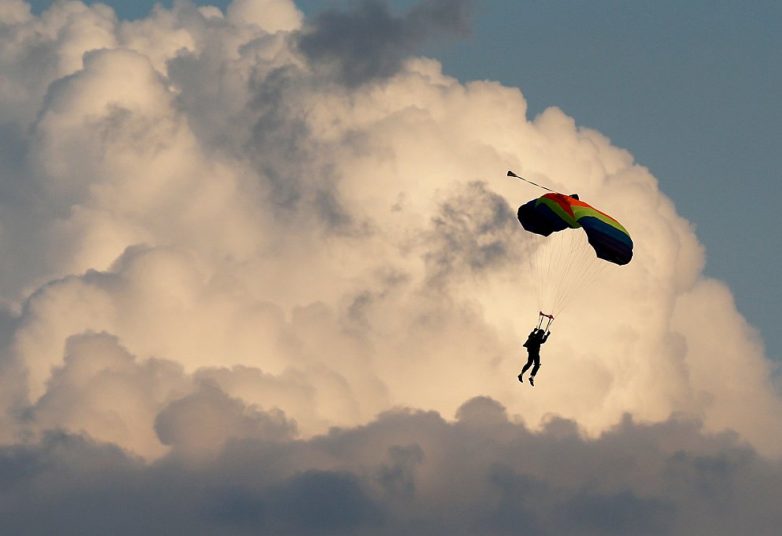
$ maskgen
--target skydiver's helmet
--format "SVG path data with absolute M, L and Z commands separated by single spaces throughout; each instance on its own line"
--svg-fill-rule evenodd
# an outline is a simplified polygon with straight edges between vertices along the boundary
M 575 199 L 578 200 L 579 200 L 579 198 L 578 194 L 570 194 L 570 197 Z

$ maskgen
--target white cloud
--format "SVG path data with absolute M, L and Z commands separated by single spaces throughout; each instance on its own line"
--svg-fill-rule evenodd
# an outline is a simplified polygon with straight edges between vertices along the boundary
M 66 347 L 64 364 L 53 372 L 45 394 L 37 403 L 34 410 L 35 424 L 41 429 L 66 429 L 78 433 L 84 433 L 98 440 L 119 445 L 131 451 L 152 456 L 159 456 L 166 453 L 152 425 L 158 415 L 168 403 L 189 394 L 193 389 L 177 364 L 160 360 L 149 360 L 138 364 L 131 355 L 117 344 L 116 339 L 104 334 L 86 334 L 70 338 Z
M 235 0 L 228 6 L 228 19 L 237 24 L 254 24 L 264 31 L 269 33 L 294 31 L 300 28 L 303 16 L 291 0 Z

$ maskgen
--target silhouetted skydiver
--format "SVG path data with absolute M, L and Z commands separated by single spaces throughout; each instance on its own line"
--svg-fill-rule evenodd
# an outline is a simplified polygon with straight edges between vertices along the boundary
M 545 332 L 541 329 L 535 328 L 529 335 L 523 346 L 527 348 L 528 354 L 528 359 L 522 370 L 518 376 L 519 381 L 523 383 L 523 374 L 533 365 L 529 380 L 531 385 L 534 386 L 534 378 L 540 367 L 540 347 L 549 338 L 550 331 Z

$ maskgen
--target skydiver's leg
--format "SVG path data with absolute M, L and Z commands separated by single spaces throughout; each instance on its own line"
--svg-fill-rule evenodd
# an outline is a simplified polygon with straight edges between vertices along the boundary
M 530 354 L 526 363 L 523 367 L 519 375 L 517 376 L 519 381 L 523 383 L 523 375 L 533 364 L 533 358 L 531 354 Z
M 539 354 L 535 354 L 534 356 L 530 356 L 530 360 L 534 360 L 534 367 L 532 368 L 531 377 L 534 378 L 538 371 L 540 367 L 540 358 Z
M 530 358 L 534 360 L 534 365 L 532 369 L 531 376 L 530 374 L 529 381 L 530 385 L 534 386 L 535 375 L 540 367 L 540 358 L 539 354 L 536 353 L 535 355 Z
M 522 376 L 534 363 L 534 359 L 533 354 L 530 354 L 526 363 L 523 367 L 521 373 Z

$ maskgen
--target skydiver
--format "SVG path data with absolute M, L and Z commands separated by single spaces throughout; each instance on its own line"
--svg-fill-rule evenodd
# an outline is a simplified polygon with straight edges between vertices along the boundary
M 529 380 L 531 385 L 534 386 L 534 378 L 540 367 L 540 346 L 546 342 L 551 332 L 542 330 L 544 329 L 534 328 L 523 346 L 527 348 L 528 354 L 528 359 L 521 372 L 517 377 L 520 382 L 523 383 L 523 374 L 532 366 L 533 366 Z

